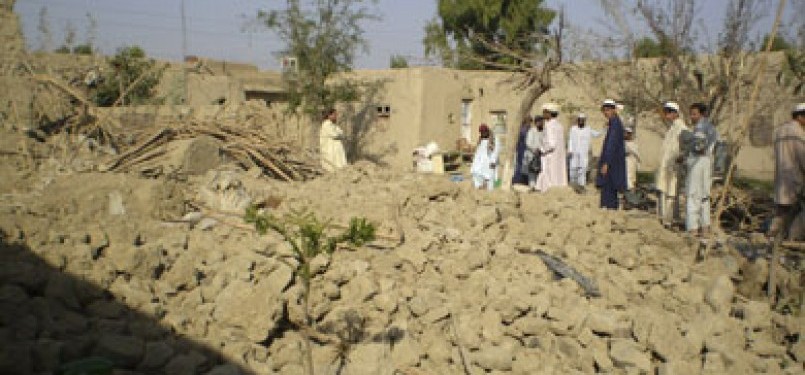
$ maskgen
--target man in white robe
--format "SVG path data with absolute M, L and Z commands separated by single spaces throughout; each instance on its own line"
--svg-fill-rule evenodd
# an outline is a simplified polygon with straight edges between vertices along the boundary
M 577 123 L 570 128 L 568 139 L 568 152 L 569 160 L 570 183 L 585 187 L 589 161 L 590 146 L 592 138 L 598 138 L 602 133 L 586 126 L 586 114 L 580 113 L 577 119 Z
M 329 172 L 333 172 L 338 169 L 345 167 L 347 163 L 343 142 L 344 137 L 343 130 L 336 124 L 337 118 L 337 111 L 331 108 L 327 113 L 324 121 L 321 126 L 320 133 L 320 150 L 322 166 L 325 171 Z
M 475 188 L 480 189 L 485 187 L 489 190 L 493 190 L 497 176 L 497 169 L 499 154 L 499 146 L 486 123 L 479 126 L 479 142 L 476 148 L 471 167 L 471 174 L 473 178 L 473 184 Z
M 537 190 L 544 192 L 553 187 L 567 186 L 567 164 L 564 135 L 565 131 L 563 126 L 558 120 L 559 110 L 559 106 L 554 103 L 543 104 L 543 116 L 546 122 L 545 126 L 543 146 L 540 150 L 542 154 L 542 165 L 543 169 L 538 178 L 537 183 Z
M 655 185 L 660 194 L 657 207 L 657 213 L 662 223 L 666 225 L 672 225 L 675 221 L 679 219 L 680 213 L 678 191 L 680 182 L 679 175 L 683 166 L 681 162 L 680 143 L 679 139 L 680 135 L 687 127 L 681 117 L 678 104 L 674 102 L 668 102 L 663 105 L 663 110 L 664 118 L 670 126 L 665 135 L 662 147 L 662 152 L 658 169 L 655 176 Z

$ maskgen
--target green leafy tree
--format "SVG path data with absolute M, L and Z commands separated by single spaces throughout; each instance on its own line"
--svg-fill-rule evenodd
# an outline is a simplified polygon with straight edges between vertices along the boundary
M 670 41 L 666 38 L 663 38 L 659 43 L 656 39 L 649 37 L 644 37 L 636 42 L 634 48 L 634 56 L 638 58 L 648 58 L 665 57 L 670 56 L 673 52 L 673 48 Z
M 438 0 L 438 16 L 426 26 L 424 42 L 426 55 L 438 55 L 446 66 L 462 69 L 486 69 L 507 70 L 506 65 L 517 62 L 516 58 L 490 47 L 487 42 L 493 42 L 509 50 L 527 54 L 542 51 L 545 37 L 548 33 L 548 27 L 553 21 L 556 15 L 555 11 L 545 8 L 542 0 Z
M 79 44 L 73 47 L 72 52 L 73 54 L 80 55 L 91 55 L 94 53 L 94 49 L 91 44 L 85 43 L 83 44 Z
M 109 64 L 112 68 L 105 76 L 94 95 L 94 100 L 98 106 L 112 106 L 120 98 L 120 104 L 146 104 L 153 100 L 155 86 L 159 83 L 164 69 L 156 66 L 156 62 L 152 59 L 147 58 L 145 52 L 139 46 L 127 46 L 118 50 L 115 56 L 110 59 Z
M 399 69 L 408 68 L 409 66 L 407 59 L 403 56 L 399 55 L 392 55 L 390 59 L 390 68 L 395 69 Z
M 357 52 L 368 50 L 368 44 L 364 36 L 363 23 L 376 18 L 367 4 L 374 2 L 370 0 L 316 0 L 309 4 L 304 4 L 299 0 L 287 0 L 283 10 L 258 11 L 258 21 L 276 34 L 284 42 L 285 47 L 279 54 L 296 58 L 296 68 L 286 71 L 285 78 L 288 85 L 291 111 L 300 112 L 315 120 L 319 120 L 323 112 L 337 103 L 354 100 L 357 95 L 355 84 L 342 81 L 328 83 L 328 79 L 339 73 L 351 71 Z
M 794 46 L 790 43 L 781 35 L 778 35 L 773 39 L 770 51 L 788 51 L 794 49 Z M 764 37 L 759 47 L 761 50 L 766 47 L 771 36 L 767 34 Z

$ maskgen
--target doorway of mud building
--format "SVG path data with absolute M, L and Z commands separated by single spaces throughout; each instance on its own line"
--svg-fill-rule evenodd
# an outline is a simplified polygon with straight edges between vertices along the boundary
M 495 110 L 490 112 L 490 123 L 492 127 L 496 141 L 502 151 L 506 148 L 507 129 L 507 112 L 504 110 Z
M 467 144 L 472 144 L 472 136 L 473 130 L 471 122 L 471 118 L 472 100 L 466 99 L 462 100 L 461 107 L 461 114 L 460 133 L 461 137 L 467 141 Z

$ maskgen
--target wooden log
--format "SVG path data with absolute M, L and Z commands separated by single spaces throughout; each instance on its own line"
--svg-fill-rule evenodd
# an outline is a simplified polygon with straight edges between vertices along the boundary
M 148 149 L 168 141 L 173 132 L 172 128 L 162 128 L 153 134 L 145 140 L 118 157 L 112 162 L 106 165 L 103 169 L 108 171 L 115 170 L 120 165 L 125 163 L 127 159 L 135 157 Z
M 77 91 L 73 88 L 67 83 L 58 78 L 45 74 L 34 74 L 33 77 L 36 81 L 43 83 L 49 84 L 57 88 L 71 96 L 83 104 L 88 106 L 93 104 L 81 93 Z
M 790 250 L 794 250 L 798 251 L 805 252 L 805 242 L 795 241 L 783 241 L 781 245 L 782 247 Z
M 159 157 L 165 155 L 168 151 L 165 149 L 157 149 L 142 155 L 136 158 L 129 161 L 120 167 L 120 169 L 131 170 L 135 165 L 141 164 Z
M 292 181 L 292 179 L 275 165 L 270 161 L 264 158 L 260 153 L 253 150 L 246 150 L 247 153 L 257 162 L 262 166 L 269 169 L 280 177 L 286 181 Z

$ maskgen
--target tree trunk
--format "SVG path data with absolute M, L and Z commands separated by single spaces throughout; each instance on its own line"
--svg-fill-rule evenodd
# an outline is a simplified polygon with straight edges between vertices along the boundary
M 513 163 L 515 156 L 520 124 L 522 124 L 524 118 L 530 114 L 534 104 L 543 94 L 549 90 L 550 86 L 537 83 L 534 83 L 526 89 L 518 110 L 512 122 L 513 125 L 508 127 L 507 132 L 507 145 L 500 157 L 501 161 L 502 169 L 501 179 L 504 190 L 510 189 L 515 166 Z

